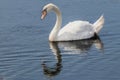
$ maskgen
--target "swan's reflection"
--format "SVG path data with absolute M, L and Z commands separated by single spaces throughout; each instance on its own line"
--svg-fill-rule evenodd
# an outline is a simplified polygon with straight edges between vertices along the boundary
M 52 68 L 48 67 L 44 62 L 42 66 L 43 66 L 43 68 L 44 74 L 50 77 L 53 76 L 58 75 L 58 73 L 60 73 L 62 66 L 62 62 L 61 53 L 60 49 L 62 48 L 64 50 L 70 51 L 74 51 L 85 52 L 89 50 L 93 44 L 95 45 L 97 49 L 102 50 L 103 50 L 103 44 L 99 37 L 96 35 L 95 36 L 89 39 L 76 41 L 62 42 L 50 42 L 49 44 L 51 49 L 57 60 L 57 61 L 54 68 Z
M 61 64 L 62 60 L 61 56 L 60 51 L 56 42 L 52 43 L 50 43 L 50 47 L 52 50 L 52 52 L 57 56 L 55 56 L 57 61 L 54 68 L 52 67 L 47 66 L 44 62 L 42 65 L 45 76 L 46 74 L 48 77 L 52 77 L 58 75 L 60 73 L 62 66 L 62 62 Z
M 88 52 L 89 48 L 90 49 L 94 44 L 96 48 L 102 51 L 103 51 L 103 44 L 99 37 L 100 36 L 95 35 L 95 36 L 89 39 L 81 40 L 74 41 L 64 42 L 58 42 L 58 45 L 61 50 L 64 50 L 64 53 L 67 54 L 70 53 L 68 54 L 77 54 L 81 53 Z M 68 53 L 67 53 L 67 52 L 68 52 Z

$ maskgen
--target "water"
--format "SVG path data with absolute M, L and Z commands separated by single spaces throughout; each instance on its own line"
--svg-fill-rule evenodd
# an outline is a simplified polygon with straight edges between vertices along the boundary
M 120 22 L 119 24 L 120 18 L 120 9 L 119 11 L 120 5 L 120 1 L 118 0 L 75 0 L 67 1 L 55 0 L 57 1 L 51 0 L 43 0 L 45 1 L 39 0 L 0 0 L 0 80 L 81 80 L 119 80 L 120 78 L 119 73 L 120 75 L 120 57 L 120 48 L 119 50 L 120 44 L 120 30 Z M 87 20 L 91 22 L 92 23 L 98 19 L 100 15 L 104 14 L 105 19 L 105 23 L 103 28 L 99 34 L 99 38 L 90 40 L 72 42 L 62 43 L 49 43 L 48 38 L 49 33 L 53 26 L 54 26 L 55 20 L 55 16 L 53 13 L 49 13 L 44 21 L 41 21 L 40 18 L 42 7 L 49 2 L 52 2 L 60 7 L 63 17 L 63 25 L 67 24 L 70 21 L 81 19 L 82 20 Z

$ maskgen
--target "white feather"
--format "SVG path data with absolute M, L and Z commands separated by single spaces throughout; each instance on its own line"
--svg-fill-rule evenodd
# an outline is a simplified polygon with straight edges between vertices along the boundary
M 86 39 L 92 37 L 94 34 L 94 30 L 92 24 L 88 23 L 90 22 L 84 21 L 73 21 L 75 22 L 71 22 L 69 23 L 60 30 L 58 34 L 57 39 L 58 41 L 65 40 L 65 41 L 72 40 Z
M 102 15 L 93 25 L 96 33 L 100 33 L 99 32 L 103 26 L 104 22 L 104 16 Z

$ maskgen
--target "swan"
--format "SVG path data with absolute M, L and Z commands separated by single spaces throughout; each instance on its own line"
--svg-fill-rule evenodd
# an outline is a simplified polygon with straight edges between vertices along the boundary
M 75 20 L 77 21 L 70 22 L 62 28 L 61 27 L 62 21 L 62 17 L 61 13 L 59 9 L 55 4 L 51 3 L 47 4 L 43 7 L 41 18 L 42 19 L 44 19 L 46 16 L 48 12 L 53 11 L 56 13 L 56 21 L 55 25 L 49 35 L 49 41 L 53 42 L 56 41 L 70 41 L 77 40 L 86 39 L 90 38 L 94 36 L 94 34 L 98 34 L 101 29 L 102 28 L 104 23 L 104 18 L 102 14 L 101 16 L 96 22 L 92 24 L 87 21 Z

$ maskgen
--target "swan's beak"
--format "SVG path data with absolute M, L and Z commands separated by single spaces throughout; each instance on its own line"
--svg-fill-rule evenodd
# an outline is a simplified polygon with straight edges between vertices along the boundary
M 45 10 L 42 11 L 41 19 L 44 19 L 46 17 L 47 13 L 47 11 Z

